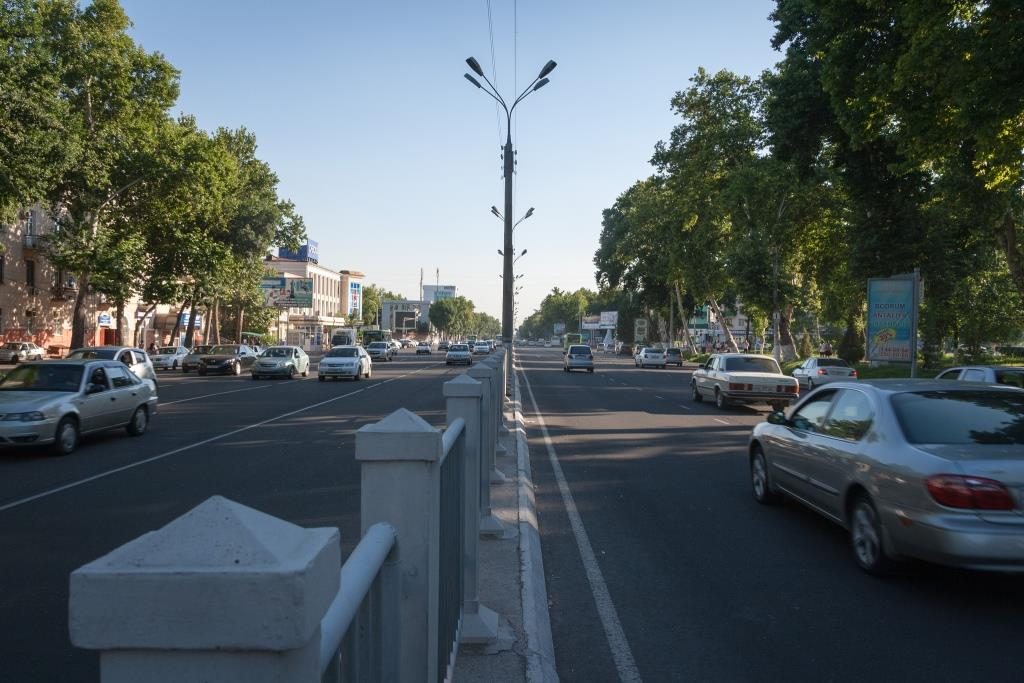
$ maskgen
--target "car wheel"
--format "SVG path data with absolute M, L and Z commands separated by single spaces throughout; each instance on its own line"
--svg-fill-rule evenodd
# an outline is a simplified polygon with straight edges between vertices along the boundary
M 867 494 L 861 492 L 856 498 L 851 506 L 849 523 L 851 543 L 857 563 L 865 571 L 871 574 L 879 575 L 888 573 L 892 568 L 892 560 L 885 554 L 881 523 L 876 510 Z
M 783 412 L 787 405 L 785 402 L 773 402 L 769 405 L 774 411 Z
M 322 375 L 318 375 L 318 381 L 322 382 L 326 381 L 326 377 Z
M 198 374 L 201 375 L 205 376 L 207 373 L 206 369 L 205 369 L 202 367 L 201 366 L 198 370 Z
M 183 365 L 181 369 L 182 373 L 187 373 L 189 372 L 189 368 Z
M 702 402 L 702 396 L 700 393 L 696 382 L 692 380 L 691 385 L 691 400 L 694 402 Z
M 780 496 L 771 486 L 765 457 L 761 446 L 755 444 L 752 450 L 750 462 L 750 470 L 753 495 L 757 502 L 765 505 L 778 502 Z
M 79 431 L 77 421 L 71 417 L 64 417 L 59 422 L 56 429 L 53 449 L 56 455 L 64 456 L 73 452 L 77 446 L 79 439 Z
M 728 403 L 726 399 L 719 389 L 717 387 L 715 390 L 715 404 L 718 409 L 725 409 L 728 407 Z
M 251 375 L 251 376 L 254 381 L 259 380 L 260 378 L 258 375 L 254 374 Z
M 149 419 L 147 409 L 143 406 L 138 406 L 134 412 L 130 421 L 127 426 L 128 433 L 133 436 L 141 436 L 147 429 Z
M 594 368 L 588 368 L 588 372 L 592 374 L 594 373 Z
M 308 364 L 306 368 L 301 374 L 301 376 L 304 377 L 308 377 L 309 373 L 309 368 Z
M 177 370 L 178 368 L 178 363 L 176 359 L 172 364 L 172 370 Z
M 241 367 L 240 363 L 237 362 L 233 364 L 232 373 L 233 375 L 238 376 L 241 374 Z
M 295 376 L 295 370 L 294 366 L 290 367 L 289 366 L 288 377 L 289 380 L 293 380 Z
M 362 373 L 361 373 L 359 369 L 357 367 L 357 371 L 353 376 L 353 380 L 358 382 L 361 378 Z
M 371 378 L 372 372 L 372 365 L 368 366 L 364 377 L 368 379 Z
M 814 382 L 809 377 L 807 383 L 808 387 L 808 391 L 810 391 L 814 389 Z

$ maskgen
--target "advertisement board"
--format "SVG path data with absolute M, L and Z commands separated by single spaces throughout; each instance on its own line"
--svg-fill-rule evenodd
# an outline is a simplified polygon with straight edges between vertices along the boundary
M 404 331 L 415 330 L 418 312 L 414 311 L 395 311 L 393 314 L 394 317 L 392 329 Z
M 179 325 L 182 327 L 187 328 L 189 319 L 191 315 L 191 313 L 187 311 L 182 313 L 179 318 Z M 193 325 L 193 329 L 200 329 L 202 326 L 202 314 L 197 313 Z
M 312 308 L 313 284 L 312 278 L 265 277 L 261 279 L 260 288 L 264 297 L 265 305 L 269 307 L 288 308 Z
M 616 329 L 618 322 L 618 311 L 603 311 L 600 315 L 600 320 L 599 329 L 613 330 Z
M 361 314 L 361 283 L 357 282 L 350 282 L 349 305 L 348 309 L 350 317 L 359 317 Z
M 592 316 L 587 316 L 583 317 L 582 322 L 582 329 L 587 330 L 591 330 L 600 329 L 601 317 L 597 315 Z
M 872 361 L 910 362 L 915 358 L 917 329 L 917 274 L 910 274 L 888 278 L 873 278 L 868 280 L 867 341 L 867 360 Z
M 647 342 L 648 326 L 648 320 L 641 318 L 639 318 L 634 320 L 634 342 L 639 343 Z
M 561 323 L 553 323 L 553 335 L 563 335 L 565 332 L 565 323 L 559 322 Z

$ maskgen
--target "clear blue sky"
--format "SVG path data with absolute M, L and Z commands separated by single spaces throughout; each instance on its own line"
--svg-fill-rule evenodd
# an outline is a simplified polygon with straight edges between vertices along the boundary
M 362 270 L 369 281 L 416 298 L 422 267 L 426 283 L 454 284 L 481 309 L 500 318 L 501 223 L 488 212 L 492 205 L 503 206 L 500 147 L 504 140 L 492 101 L 463 78 L 466 56 L 476 56 L 489 76 L 493 75 L 487 0 L 360 2 L 349 0 L 266 2 L 250 0 L 121 0 L 134 24 L 133 35 L 146 49 L 163 52 L 182 73 L 179 111 L 193 114 L 205 128 L 245 126 L 256 133 L 261 155 L 279 174 L 281 196 L 291 198 L 305 218 L 310 237 L 320 244 L 320 263 L 334 269 Z M 516 248 L 530 252 L 516 265 L 524 275 L 519 317 L 530 314 L 550 288 L 595 287 L 592 259 L 600 232 L 601 211 L 634 182 L 652 173 L 649 161 L 655 142 L 667 138 L 674 123 L 668 101 L 700 66 L 755 75 L 781 57 L 771 49 L 771 0 L 571 0 L 564 2 L 490 0 L 497 82 L 504 96 L 511 97 L 515 78 L 522 89 L 549 58 L 559 62 L 549 85 L 522 103 L 512 130 L 519 161 L 515 182 L 516 218 L 532 206 L 536 213 L 516 230 Z

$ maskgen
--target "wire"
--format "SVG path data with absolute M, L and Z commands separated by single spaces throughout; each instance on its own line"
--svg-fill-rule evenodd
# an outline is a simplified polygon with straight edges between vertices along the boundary
M 491 0 L 487 0 L 488 27 L 489 33 L 490 47 L 492 66 L 492 80 L 496 90 L 498 83 L 496 68 L 495 50 L 494 41 L 492 11 Z M 501 133 L 501 119 L 500 115 L 501 111 L 498 103 L 495 102 L 496 117 L 498 129 L 498 142 L 499 146 L 503 145 Z

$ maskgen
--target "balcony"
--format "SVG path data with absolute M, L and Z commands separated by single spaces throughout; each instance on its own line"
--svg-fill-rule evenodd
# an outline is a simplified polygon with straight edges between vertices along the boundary
M 66 301 L 74 299 L 77 295 L 78 291 L 78 285 L 72 282 L 61 285 L 53 285 L 51 288 L 51 300 L 56 301 Z
M 22 237 L 23 250 L 26 254 L 30 253 L 36 253 L 45 248 L 49 235 L 29 234 L 24 234 Z

